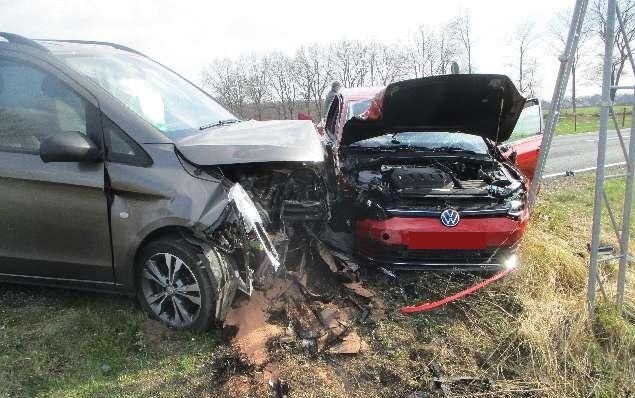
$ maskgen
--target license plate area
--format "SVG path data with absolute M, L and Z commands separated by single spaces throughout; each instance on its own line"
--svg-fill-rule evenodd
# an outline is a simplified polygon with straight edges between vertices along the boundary
M 412 250 L 423 249 L 446 249 L 481 250 L 486 248 L 486 234 L 482 232 L 460 232 L 410 232 L 408 235 L 408 248 Z

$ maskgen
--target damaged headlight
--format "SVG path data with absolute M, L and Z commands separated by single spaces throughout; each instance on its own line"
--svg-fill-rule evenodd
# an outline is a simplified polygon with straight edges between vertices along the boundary
M 520 200 L 514 199 L 516 200 L 511 200 L 509 203 L 508 214 L 511 216 L 515 217 L 519 217 L 524 209 L 524 202 Z
M 522 186 L 520 182 L 516 181 L 505 186 L 499 186 L 492 184 L 487 186 L 488 193 L 492 196 L 499 198 L 506 198 L 512 195 L 518 191 Z
M 233 202 L 241 217 L 247 232 L 253 231 L 270 261 L 274 269 L 277 270 L 280 264 L 278 254 L 266 231 L 263 226 L 263 222 L 256 206 L 247 193 L 240 184 L 236 183 L 229 189 L 228 196 L 230 202 Z
M 384 206 L 380 202 L 376 200 L 370 195 L 360 195 L 359 199 L 359 210 L 361 214 L 358 215 L 359 218 L 367 218 L 379 220 L 383 220 L 388 218 L 388 214 Z

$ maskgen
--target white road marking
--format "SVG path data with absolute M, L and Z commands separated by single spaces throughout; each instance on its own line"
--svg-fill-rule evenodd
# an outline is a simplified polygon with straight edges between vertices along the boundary
M 594 167 L 590 167 L 574 170 L 556 173 L 545 175 L 542 178 L 544 179 L 567 175 L 567 173 L 572 172 L 575 174 L 578 173 L 596 170 L 597 166 L 592 166 Z M 626 165 L 625 161 L 621 162 L 619 162 L 607 164 L 606 163 L 605 168 Z
M 588 142 L 599 142 L 599 140 L 598 138 L 594 138 L 592 139 L 586 139 L 583 141 Z M 619 138 L 618 136 L 615 136 L 611 137 L 607 137 L 607 140 L 618 140 Z M 629 139 L 630 137 L 630 135 L 623 135 L 624 140 L 625 139 Z

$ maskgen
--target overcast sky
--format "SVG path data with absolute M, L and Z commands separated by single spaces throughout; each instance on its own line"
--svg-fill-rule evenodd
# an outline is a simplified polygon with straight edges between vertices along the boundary
M 552 16 L 561 10 L 574 7 L 574 0 L 517 0 L 369 1 L 251 1 L 237 0 L 225 1 L 121 0 L 93 1 L 84 0 L 58 1 L 40 0 L 18 1 L 0 0 L 0 30 L 35 38 L 79 39 L 111 41 L 130 46 L 163 63 L 199 84 L 201 69 L 212 59 L 218 57 L 236 57 L 245 53 L 279 50 L 291 53 L 299 46 L 314 43 L 326 43 L 340 39 L 372 39 L 389 42 L 405 38 L 422 24 L 434 27 L 454 16 L 462 9 L 471 11 L 475 43 L 473 54 L 476 72 L 513 74 L 510 65 L 515 58 L 509 42 L 517 26 L 527 20 L 533 21 L 538 38 L 532 51 L 537 58 L 541 98 L 550 99 L 558 67 L 557 52 L 547 32 Z M 600 81 L 588 83 L 579 90 L 582 95 L 600 91 Z

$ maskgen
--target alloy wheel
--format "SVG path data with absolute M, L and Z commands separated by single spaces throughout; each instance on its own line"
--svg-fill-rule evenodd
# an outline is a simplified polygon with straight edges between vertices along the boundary
M 142 275 L 142 290 L 144 298 L 155 315 L 161 320 L 174 327 L 181 328 L 188 327 L 197 319 L 201 306 L 201 293 L 199 284 L 194 274 L 185 261 L 171 253 L 156 253 L 145 262 Z

